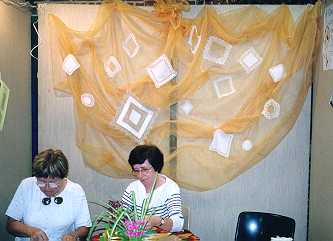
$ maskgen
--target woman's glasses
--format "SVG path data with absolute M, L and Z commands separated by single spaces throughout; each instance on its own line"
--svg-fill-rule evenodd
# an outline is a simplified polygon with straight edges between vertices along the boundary
M 146 168 L 134 169 L 132 170 L 132 174 L 136 176 L 140 174 L 144 174 L 144 175 L 149 173 L 153 168 L 151 166 L 150 168 Z
M 37 183 L 38 187 L 43 188 L 44 188 L 48 185 L 49 188 L 58 188 L 60 184 L 60 180 L 58 181 L 45 181 L 37 180 Z

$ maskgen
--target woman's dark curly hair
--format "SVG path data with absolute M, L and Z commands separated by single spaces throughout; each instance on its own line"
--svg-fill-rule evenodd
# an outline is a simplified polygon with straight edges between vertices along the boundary
M 138 145 L 131 151 L 129 157 L 128 161 L 132 168 L 133 169 L 134 164 L 141 164 L 145 162 L 147 160 L 151 165 L 154 169 L 155 171 L 160 173 L 163 167 L 164 163 L 164 158 L 163 154 L 157 146 L 153 145 Z

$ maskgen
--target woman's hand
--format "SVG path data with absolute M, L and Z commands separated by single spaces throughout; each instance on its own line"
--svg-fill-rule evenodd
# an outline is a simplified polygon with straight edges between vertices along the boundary
M 161 217 L 159 216 L 146 216 L 145 221 L 147 221 L 146 228 L 146 229 L 150 229 L 155 226 L 160 226 L 161 222 Z
M 22 237 L 29 237 L 31 241 L 47 241 L 49 240 L 45 232 L 38 228 L 27 225 L 17 220 L 10 217 L 8 217 L 7 222 L 7 231 L 15 236 Z
M 83 227 L 80 227 L 67 234 L 62 237 L 61 241 L 72 241 L 81 240 L 85 240 L 86 237 L 89 231 L 89 228 L 87 227 L 81 226 Z
M 45 232 L 38 228 L 32 227 L 30 229 L 29 227 L 30 239 L 32 241 L 47 241 L 49 240 L 46 234 L 45 233 Z
M 150 229 L 155 226 L 160 228 L 166 231 L 170 231 L 172 229 L 173 223 L 172 219 L 168 218 L 163 219 L 163 224 L 162 222 L 162 218 L 159 216 L 146 216 L 145 221 L 147 221 L 146 228 L 146 229 Z
M 74 235 L 66 234 L 68 235 L 64 235 L 61 240 L 62 241 L 76 241 L 77 239 Z

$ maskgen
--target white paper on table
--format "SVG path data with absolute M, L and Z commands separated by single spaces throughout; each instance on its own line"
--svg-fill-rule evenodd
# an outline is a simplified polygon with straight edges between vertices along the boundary
M 289 237 L 271 237 L 271 241 L 293 241 L 293 239 Z

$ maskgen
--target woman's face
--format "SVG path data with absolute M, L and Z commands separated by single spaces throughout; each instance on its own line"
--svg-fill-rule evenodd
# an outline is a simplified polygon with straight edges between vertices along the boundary
M 63 187 L 65 184 L 65 179 L 58 178 L 54 177 L 49 177 L 45 178 L 41 177 L 38 177 L 37 180 L 37 184 L 40 189 L 46 196 L 50 197 L 54 197 L 58 195 L 63 189 Z
M 141 164 L 137 164 L 133 165 L 133 175 L 139 179 L 143 184 L 148 183 L 152 181 L 154 177 L 156 172 L 147 159 L 145 162 Z

